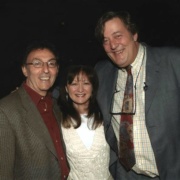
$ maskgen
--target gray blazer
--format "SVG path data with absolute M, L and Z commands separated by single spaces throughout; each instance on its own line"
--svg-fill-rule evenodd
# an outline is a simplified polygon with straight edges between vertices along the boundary
M 54 146 L 47 128 L 42 119 L 41 116 L 36 107 L 30 98 L 30 97 L 21 86 L 19 89 L 1 100 L 0 101 L 0 180 L 11 180 L 15 179 L 20 180 L 59 180 L 61 174 L 57 156 Z M 61 114 L 56 104 L 53 109 L 59 124 Z
M 180 180 L 180 49 L 164 47 L 165 48 L 154 48 L 147 46 L 146 82 L 147 88 L 145 92 L 145 119 L 148 132 L 154 153 L 160 177 L 163 180 Z M 146 177 L 138 175 L 132 171 L 126 172 L 119 162 L 117 155 L 118 153 L 117 142 L 111 123 L 110 106 L 113 92 L 115 91 L 115 84 L 116 86 L 118 68 L 109 61 L 102 61 L 97 64 L 95 68 L 98 74 L 100 86 L 98 93 L 98 101 L 103 114 L 106 138 L 111 148 L 110 170 L 115 179 L 121 180 L 144 179 L 150 179 Z

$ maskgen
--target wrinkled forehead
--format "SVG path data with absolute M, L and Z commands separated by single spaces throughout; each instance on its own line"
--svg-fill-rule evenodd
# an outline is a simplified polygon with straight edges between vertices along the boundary
M 30 62 L 30 63 L 34 61 L 48 62 L 49 61 L 53 60 L 57 61 L 55 55 L 48 49 L 38 49 L 31 51 L 27 57 L 26 62 L 26 63 Z

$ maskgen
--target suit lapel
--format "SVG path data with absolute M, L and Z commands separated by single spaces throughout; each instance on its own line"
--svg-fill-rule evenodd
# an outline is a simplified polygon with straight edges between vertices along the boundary
M 57 157 L 57 156 L 52 140 L 48 130 L 41 116 L 36 107 L 32 101 L 29 96 L 22 87 L 19 92 L 22 100 L 22 103 L 24 107 L 26 112 L 25 117 L 25 119 L 27 123 L 34 133 L 45 145 L 53 154 Z
M 159 79 L 159 62 L 159 58 L 155 57 L 153 53 L 147 47 L 147 54 L 146 71 L 146 83 L 148 87 L 147 91 L 145 93 L 145 111 L 146 115 L 147 115 L 152 102 L 154 97 L 157 90 Z

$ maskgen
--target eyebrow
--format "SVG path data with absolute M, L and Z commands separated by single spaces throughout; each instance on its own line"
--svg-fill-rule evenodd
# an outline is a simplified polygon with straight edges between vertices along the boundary
M 112 35 L 121 34 L 123 33 L 119 31 L 116 31 L 115 33 L 114 31 Z
M 42 59 L 37 58 L 33 58 L 32 61 L 36 60 L 44 62 L 42 60 Z M 53 60 L 57 61 L 57 59 L 56 58 L 52 58 L 47 61 L 48 62 Z
M 110 35 L 114 35 L 113 36 L 117 34 L 124 34 L 122 32 L 118 31 L 114 32 Z M 104 36 L 103 40 L 104 39 L 108 39 L 109 38 Z

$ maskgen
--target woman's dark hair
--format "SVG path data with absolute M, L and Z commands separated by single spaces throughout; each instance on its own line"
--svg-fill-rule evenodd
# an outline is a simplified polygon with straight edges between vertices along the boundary
M 109 11 L 109 12 L 104 13 L 100 18 L 97 23 L 95 30 L 95 36 L 101 44 L 103 42 L 104 36 L 104 27 L 106 22 L 113 19 L 114 18 L 118 18 L 124 23 L 128 30 L 130 32 L 134 35 L 136 33 L 138 33 L 138 31 L 137 27 L 134 22 L 133 24 L 130 14 L 126 11 L 122 11 L 118 12 Z
M 63 117 L 62 124 L 65 128 L 70 128 L 72 125 L 74 128 L 78 128 L 81 124 L 81 119 L 80 115 L 74 107 L 73 104 L 72 100 L 69 97 L 67 93 L 65 88 L 67 85 L 72 83 L 75 77 L 82 73 L 82 74 L 86 75 L 88 79 L 92 85 L 92 94 L 90 98 L 89 104 L 87 117 L 89 118 L 93 117 L 94 119 L 93 125 L 92 128 L 95 129 L 100 125 L 102 124 L 102 115 L 96 99 L 97 92 L 98 88 L 98 79 L 97 75 L 95 71 L 91 66 L 79 65 L 69 66 L 64 77 L 64 79 L 60 88 L 60 94 L 58 99 L 58 103 L 62 112 Z M 72 118 L 74 123 L 75 120 L 75 124 L 72 123 Z
M 29 44 L 28 45 L 26 48 L 23 56 L 21 65 L 24 66 L 26 63 L 28 55 L 33 51 L 39 49 L 47 49 L 53 53 L 57 61 L 58 64 L 59 62 L 59 54 L 54 44 L 46 40 L 42 40 L 38 41 L 34 41 Z

